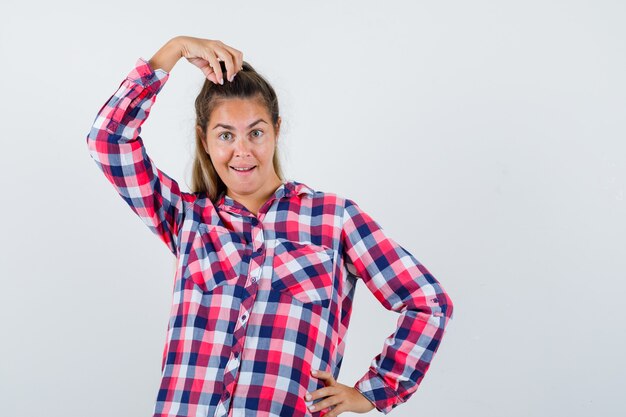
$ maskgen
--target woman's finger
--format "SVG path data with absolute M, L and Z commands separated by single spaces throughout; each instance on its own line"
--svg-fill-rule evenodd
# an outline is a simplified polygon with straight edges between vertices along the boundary
M 193 58 L 186 58 L 190 63 L 196 66 L 202 71 L 206 78 L 216 84 L 218 83 L 215 73 L 209 64 L 205 59 L 198 57 Z
M 342 413 L 346 411 L 352 411 L 347 407 L 345 406 L 343 402 L 333 406 L 333 407 L 330 411 L 325 414 L 326 417 L 336 417 Z
M 320 401 L 314 404 L 312 404 L 308 407 L 310 411 L 319 411 L 327 408 L 336 406 L 341 403 L 342 403 L 343 399 L 339 396 L 334 393 L 326 396 Z
M 221 67 L 213 50 L 204 51 L 203 58 L 208 61 L 213 70 L 215 74 L 216 81 L 223 85 L 223 75 L 221 69 Z
M 224 45 L 225 48 L 229 50 L 232 56 L 234 57 L 235 73 L 241 70 L 243 66 L 243 53 L 235 48 L 231 47 L 227 45 Z
M 224 62 L 226 68 L 227 74 L 227 78 L 230 82 L 233 76 L 236 72 L 234 58 L 231 54 L 229 50 L 226 48 L 215 47 L 215 52 L 219 59 Z
M 323 398 L 335 395 L 341 392 L 341 391 L 340 387 L 334 386 L 326 386 L 324 387 L 316 390 L 310 393 L 311 399 Z
M 312 368 L 311 372 L 313 375 L 320 379 L 324 379 L 324 380 L 328 381 L 327 384 L 328 386 L 332 386 L 336 385 L 336 382 L 332 373 L 326 371 L 320 370 L 313 370 Z M 312 372 L 316 371 L 314 374 Z

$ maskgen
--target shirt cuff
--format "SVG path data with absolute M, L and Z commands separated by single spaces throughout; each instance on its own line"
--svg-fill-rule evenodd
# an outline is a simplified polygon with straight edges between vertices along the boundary
M 161 89 L 169 77 L 169 73 L 160 68 L 154 70 L 149 66 L 149 61 L 141 57 L 136 60 L 135 67 L 128 75 L 126 78 L 131 81 L 144 87 L 149 88 L 157 92 Z
M 380 376 L 373 370 L 369 368 L 368 372 L 355 383 L 354 388 L 361 392 L 365 397 L 369 399 L 376 408 L 376 409 L 384 414 L 387 414 L 394 408 L 403 401 L 392 388 L 388 386 Z

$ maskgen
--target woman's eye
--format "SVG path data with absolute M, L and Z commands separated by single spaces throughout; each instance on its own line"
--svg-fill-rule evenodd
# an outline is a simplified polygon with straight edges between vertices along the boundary
M 256 129 L 258 130 L 255 130 L 252 132 L 253 134 L 253 136 L 258 138 L 259 137 L 263 134 L 263 131 Z M 256 135 L 253 133 L 257 132 L 260 134 Z
M 231 133 L 229 132 L 224 132 L 219 135 L 219 138 L 226 140 L 230 139 Z M 227 135 L 228 137 L 229 138 L 225 138 L 224 135 Z

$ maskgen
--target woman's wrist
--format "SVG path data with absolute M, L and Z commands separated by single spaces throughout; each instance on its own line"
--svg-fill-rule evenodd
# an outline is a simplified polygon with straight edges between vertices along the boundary
M 149 63 L 152 70 L 161 69 L 169 73 L 182 56 L 182 49 L 179 37 L 174 37 L 167 42 L 150 58 Z

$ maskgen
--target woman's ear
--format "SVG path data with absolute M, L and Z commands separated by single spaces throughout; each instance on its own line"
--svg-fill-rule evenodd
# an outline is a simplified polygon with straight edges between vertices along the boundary
M 280 116 L 277 118 L 277 122 L 275 128 L 275 135 L 277 141 L 279 136 L 280 131 L 280 127 L 281 123 L 282 120 Z
M 202 132 L 202 128 L 200 126 L 196 125 L 196 134 L 197 136 L 200 140 L 204 149 L 207 154 L 209 153 L 208 151 L 207 140 L 206 135 Z

